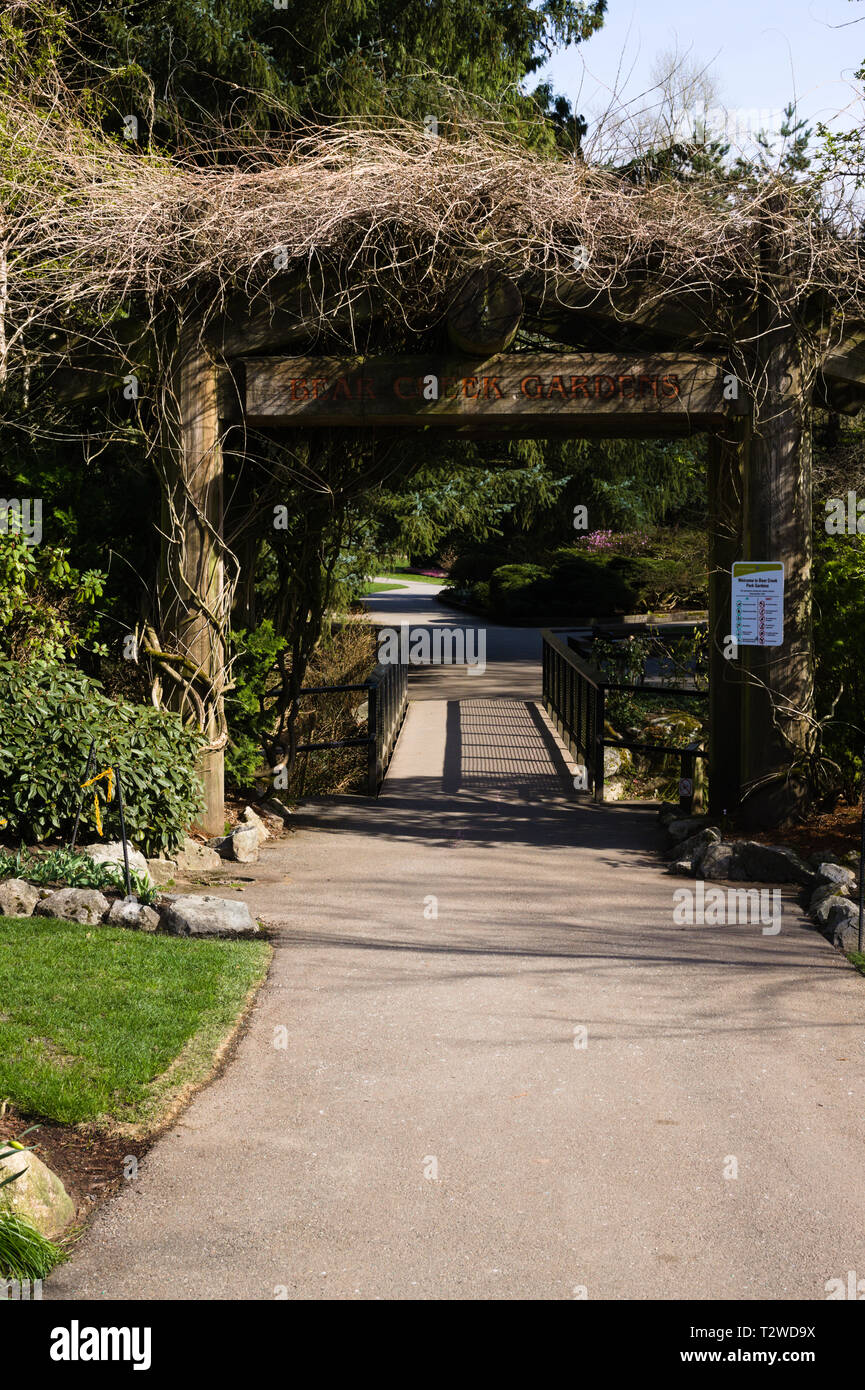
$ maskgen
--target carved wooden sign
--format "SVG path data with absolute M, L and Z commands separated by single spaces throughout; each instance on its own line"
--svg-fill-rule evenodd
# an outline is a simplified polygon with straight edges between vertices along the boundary
M 674 354 L 626 358 L 624 355 L 498 354 L 485 359 L 458 357 L 394 358 L 245 358 L 246 383 L 245 415 L 250 424 L 312 426 L 408 425 L 449 427 L 555 423 L 565 427 L 600 419 L 628 427 L 626 417 L 661 434 L 670 423 L 704 429 L 728 415 L 732 405 L 724 400 L 724 370 L 719 360 Z

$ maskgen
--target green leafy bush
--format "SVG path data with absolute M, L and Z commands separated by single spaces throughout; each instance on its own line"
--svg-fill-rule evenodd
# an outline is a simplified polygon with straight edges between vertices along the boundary
M 0 822 L 5 821 L 5 833 L 21 839 L 40 842 L 51 837 L 71 837 L 91 738 L 95 740 L 96 772 L 112 764 L 121 776 L 127 834 L 146 855 L 158 855 L 177 848 L 201 804 L 201 788 L 195 767 L 202 739 L 184 727 L 176 715 L 107 698 L 98 683 L 74 668 L 38 660 L 25 667 L 11 661 L 0 661 Z M 98 833 L 92 787 L 83 796 L 81 833 L 93 839 Z M 108 807 L 104 806 L 104 782 L 97 784 L 103 819 L 112 839 L 119 834 L 116 800 Z
M 847 800 L 854 803 L 858 798 L 862 765 L 861 752 L 865 739 L 865 666 L 862 659 L 865 635 L 865 537 L 827 535 L 824 528 L 814 528 L 814 634 L 818 717 L 822 720 L 822 751 L 839 766 L 842 789 Z
M 551 587 L 549 573 L 540 566 L 529 564 L 510 564 L 501 566 L 492 573 L 489 582 L 489 604 L 494 615 L 503 619 L 513 621 L 528 621 L 549 596 Z
M 265 619 L 256 630 L 234 629 L 231 634 L 233 691 L 226 697 L 226 713 L 229 725 L 230 739 L 225 755 L 225 776 L 230 785 L 244 788 L 252 785 L 262 764 L 263 752 L 261 733 L 262 725 L 268 725 L 270 692 L 280 677 L 276 661 L 288 645 L 287 639 L 277 634 L 271 620 Z
M 0 508 L 0 657 L 23 660 L 35 659 L 60 660 L 75 653 L 81 643 L 90 644 L 93 651 L 105 652 L 104 645 L 92 642 L 99 623 L 90 610 L 103 591 L 105 576 L 101 571 L 91 570 L 81 573 L 69 565 L 67 550 L 48 546 L 28 546 L 23 537 L 10 527 L 7 512 Z

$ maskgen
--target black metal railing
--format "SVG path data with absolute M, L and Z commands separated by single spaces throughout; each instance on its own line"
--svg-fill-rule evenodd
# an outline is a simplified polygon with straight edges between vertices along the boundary
M 404 662 L 378 664 L 368 679 L 363 684 L 345 684 L 301 688 L 300 696 L 355 692 L 364 692 L 367 696 L 367 734 L 336 740 L 323 740 L 298 745 L 295 751 L 299 754 L 338 748 L 367 748 L 365 790 L 368 795 L 377 796 L 387 771 L 408 706 L 408 667 Z
M 577 762 L 586 769 L 588 788 L 596 802 L 604 801 L 604 751 L 606 747 L 622 748 L 630 751 L 678 755 L 680 759 L 680 808 L 687 814 L 691 813 L 696 760 L 706 756 L 703 746 L 696 742 L 684 747 L 609 737 L 605 735 L 606 694 L 611 691 L 621 691 L 705 697 L 705 693 L 690 688 L 665 686 L 661 688 L 613 681 L 549 628 L 542 631 L 542 700 L 565 744 Z

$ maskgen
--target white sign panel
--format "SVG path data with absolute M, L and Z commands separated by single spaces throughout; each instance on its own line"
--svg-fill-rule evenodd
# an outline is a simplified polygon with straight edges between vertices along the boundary
M 731 634 L 740 646 L 780 646 L 783 642 L 783 614 L 784 562 L 739 561 L 734 563 L 732 569 L 732 603 Z

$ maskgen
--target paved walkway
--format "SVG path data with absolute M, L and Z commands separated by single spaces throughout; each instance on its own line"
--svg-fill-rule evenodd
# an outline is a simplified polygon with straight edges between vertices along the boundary
M 640 807 L 593 808 L 573 794 L 556 744 L 535 704 L 537 634 L 491 630 L 488 650 L 498 654 L 486 676 L 426 674 L 420 681 L 383 793 L 375 804 L 351 797 L 306 807 L 289 842 L 265 854 L 244 897 L 277 931 L 273 970 L 233 1061 L 150 1153 L 135 1184 L 102 1210 L 72 1263 L 51 1277 L 53 1298 L 448 1299 L 605 1298 L 825 1299 L 825 1281 L 865 1269 L 863 1053 L 865 984 L 786 900 L 782 933 L 768 938 L 752 927 L 680 927 L 672 921 L 673 881 L 658 866 L 654 812 Z M 411 599 L 418 620 L 439 621 L 433 596 Z

